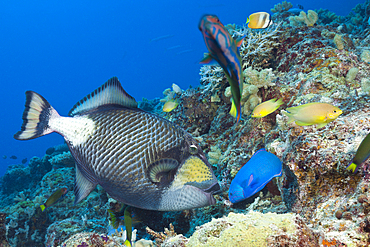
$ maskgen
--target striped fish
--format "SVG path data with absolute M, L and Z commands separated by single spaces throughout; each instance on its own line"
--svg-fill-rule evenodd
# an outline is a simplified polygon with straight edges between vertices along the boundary
M 165 119 L 138 109 L 136 100 L 127 94 L 116 77 L 114 77 L 78 102 L 71 110 L 68 117 L 63 117 L 40 95 L 32 91 L 26 91 L 26 101 L 22 129 L 13 136 L 17 140 L 27 140 L 39 137 L 54 132 L 61 134 L 64 138 L 76 162 L 75 195 L 75 204 L 84 199 L 99 184 L 115 199 L 125 204 L 144 209 L 163 211 L 176 211 L 207 206 L 215 203 L 214 194 L 220 191 L 220 186 L 202 150 L 193 138 L 184 130 Z
M 247 18 L 246 24 L 248 24 L 248 27 L 252 29 L 261 29 L 269 27 L 272 23 L 270 16 L 270 14 L 266 12 L 258 12 L 250 15 L 249 18 Z
M 202 59 L 200 63 L 203 64 L 211 63 L 214 59 L 223 68 L 224 72 L 228 79 L 232 94 L 232 106 L 230 112 L 231 115 L 236 118 L 238 124 L 241 116 L 241 97 L 243 90 L 243 75 L 242 71 L 241 60 L 238 49 L 244 39 L 242 38 L 236 41 L 232 38 L 225 27 L 215 15 L 205 15 L 200 19 L 199 28 L 203 35 L 204 40 L 208 50 L 209 54 Z

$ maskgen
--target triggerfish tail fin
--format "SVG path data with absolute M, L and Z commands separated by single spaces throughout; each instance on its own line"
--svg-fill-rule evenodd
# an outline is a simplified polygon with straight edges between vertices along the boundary
M 235 118 L 236 118 L 237 122 L 238 123 L 240 119 L 241 115 L 241 109 L 240 105 L 238 108 L 236 105 L 233 99 L 232 100 L 232 105 L 229 113 Z
M 45 209 L 46 208 L 44 204 L 42 205 L 40 205 L 40 207 L 42 211 L 42 213 Z
M 356 173 L 358 169 L 358 165 L 354 163 L 351 163 L 351 164 L 347 166 L 346 170 L 353 171 L 351 172 Z
M 54 132 L 49 126 L 49 121 L 53 118 L 60 117 L 58 113 L 55 110 L 42 96 L 35 92 L 31 91 L 26 91 L 26 98 L 25 109 L 22 117 L 23 123 L 21 127 L 21 131 L 18 131 L 14 136 L 15 139 L 20 140 L 28 140 L 36 138 Z

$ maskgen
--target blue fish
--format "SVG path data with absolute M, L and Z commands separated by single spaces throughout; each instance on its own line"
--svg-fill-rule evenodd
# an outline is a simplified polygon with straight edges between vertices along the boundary
M 241 168 L 232 181 L 229 190 L 229 199 L 232 203 L 236 203 L 252 196 L 256 193 L 263 189 L 266 184 L 274 178 L 282 175 L 282 164 L 278 157 L 273 154 L 268 152 L 264 149 L 261 149 L 256 152 L 246 164 Z

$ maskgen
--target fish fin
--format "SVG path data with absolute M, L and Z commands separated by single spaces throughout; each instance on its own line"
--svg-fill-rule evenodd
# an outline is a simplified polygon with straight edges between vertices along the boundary
M 94 178 L 85 171 L 84 170 L 80 170 L 81 168 L 83 169 L 85 168 L 81 166 L 76 163 L 76 169 L 75 185 L 74 189 L 75 197 L 74 205 L 78 204 L 78 203 L 90 194 L 92 190 L 94 190 L 97 184 L 97 183 Z
M 269 114 L 275 111 L 283 104 L 284 104 L 283 100 L 281 98 L 277 100 L 276 99 L 276 98 L 273 99 L 269 101 L 274 102 L 275 106 Z
M 174 159 L 165 158 L 160 160 L 156 161 L 148 166 L 147 173 L 148 176 L 150 180 L 154 183 L 167 183 L 166 181 L 168 181 L 172 180 L 170 176 L 174 176 L 174 172 L 170 172 L 175 170 L 179 165 L 178 161 Z
M 265 148 L 262 148 L 260 149 L 256 152 L 253 154 L 255 155 L 260 152 L 264 152 L 263 151 L 267 152 Z
M 284 111 L 282 111 L 283 114 L 288 117 L 288 119 L 287 124 L 291 123 L 295 121 L 294 115 L 291 113 Z
M 246 36 L 244 36 L 242 37 L 237 39 L 236 42 L 236 44 L 239 52 L 239 48 L 240 48 L 242 44 L 244 39 Z
M 45 209 L 46 208 L 44 204 L 42 205 L 40 205 L 40 207 L 42 211 L 42 213 Z
M 36 138 L 53 132 L 54 131 L 49 125 L 49 120 L 55 118 L 60 117 L 56 111 L 42 96 L 35 92 L 31 91 L 26 91 L 26 98 L 25 109 L 22 116 L 23 122 L 21 127 L 21 131 L 18 131 L 14 136 L 15 139 L 20 140 L 28 140 Z
M 299 126 L 307 126 L 312 125 L 312 123 L 308 123 L 297 120 L 294 122 Z
M 137 103 L 134 98 L 125 91 L 122 86 L 117 77 L 113 77 L 110 79 L 100 87 L 92 92 L 76 103 L 70 111 L 68 115 L 72 116 L 83 113 L 96 108 L 103 105 L 115 104 L 130 108 L 137 108 Z
M 116 214 L 110 209 L 107 210 L 111 218 L 111 226 L 115 229 L 119 228 L 118 227 L 118 223 Z
M 208 64 L 212 63 L 214 59 L 212 57 L 209 53 L 205 53 L 205 55 L 203 59 L 201 59 L 200 64 Z
M 251 186 L 255 181 L 254 180 L 254 174 L 252 173 L 249 178 L 247 184 L 247 186 Z
M 240 121 L 241 113 L 240 107 L 239 106 L 239 111 L 238 111 L 235 103 L 233 99 L 232 100 L 232 104 L 229 114 L 232 115 L 235 119 L 236 117 L 237 123 Z
M 351 172 L 356 173 L 358 169 L 358 165 L 354 163 L 351 163 L 351 164 L 347 166 L 346 170 L 353 171 Z
M 329 123 L 319 123 L 318 125 L 317 123 L 317 128 L 321 128 L 327 125 Z
M 131 247 L 132 246 L 130 241 L 127 239 L 126 239 L 124 243 L 124 247 L 125 246 Z
M 248 16 L 246 23 L 247 25 L 250 21 L 250 18 Z

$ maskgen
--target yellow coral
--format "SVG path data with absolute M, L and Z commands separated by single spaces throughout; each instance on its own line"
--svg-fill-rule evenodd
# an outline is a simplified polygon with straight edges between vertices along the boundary
M 268 213 L 264 214 L 252 211 L 247 214 L 236 214 L 231 212 L 227 217 L 216 219 L 199 227 L 189 239 L 188 246 L 200 247 L 205 246 L 255 246 L 255 247 L 268 245 L 267 238 L 277 233 L 281 228 L 288 234 L 293 234 L 296 230 L 295 220 L 297 216 L 291 213 L 285 214 Z
M 299 16 L 293 16 L 289 17 L 290 25 L 293 26 L 297 26 L 301 23 L 305 23 L 308 26 L 312 26 L 316 23 L 318 19 L 318 15 L 315 11 L 311 10 L 309 10 L 308 9 L 307 14 L 303 11 L 301 11 Z

